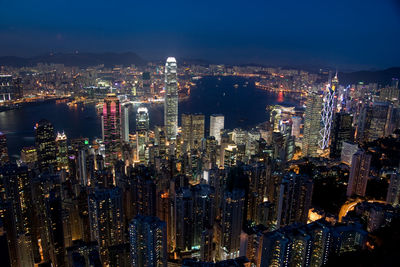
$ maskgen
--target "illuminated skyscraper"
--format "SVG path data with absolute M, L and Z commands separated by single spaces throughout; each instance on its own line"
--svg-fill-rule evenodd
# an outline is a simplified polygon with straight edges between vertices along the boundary
M 104 135 L 105 153 L 105 162 L 108 167 L 115 161 L 119 159 L 120 150 L 121 146 L 121 130 L 120 125 L 121 113 L 121 109 L 119 100 L 114 94 L 110 94 L 104 99 L 103 112 Z
M 6 136 L 1 131 L 0 134 L 0 165 L 4 164 L 4 163 L 9 161 L 8 151 L 7 144 Z
M 214 136 L 215 138 L 218 142 L 219 145 L 221 141 L 221 130 L 224 129 L 224 115 L 218 114 L 214 114 L 210 116 L 210 136 Z
M 204 137 L 205 119 L 203 114 L 182 114 L 181 118 L 182 124 L 182 135 L 183 139 L 186 144 L 188 150 L 193 149 L 199 149 L 201 146 L 202 140 Z
M 158 217 L 137 215 L 131 222 L 129 226 L 129 235 L 131 250 L 131 263 L 133 267 L 142 266 L 146 266 L 167 267 L 167 234 L 166 223 L 157 218 Z
M 369 177 L 370 165 L 372 156 L 364 151 L 360 150 L 354 154 L 352 158 L 350 170 L 349 179 L 347 190 L 347 196 L 357 195 L 360 196 L 365 196 L 367 184 Z
M 300 127 L 302 119 L 301 117 L 295 116 L 291 118 L 292 122 L 292 131 L 291 135 L 295 137 L 296 139 L 300 137 Z
M 51 170 L 56 167 L 56 155 L 57 149 L 55 139 L 55 135 L 53 125 L 49 121 L 45 120 L 40 120 L 35 126 L 35 143 L 37 150 L 38 157 L 39 167 L 41 171 L 47 170 Z
M 176 139 L 177 134 L 178 122 L 178 94 L 177 71 L 177 65 L 175 57 L 169 57 L 166 62 L 165 69 L 165 91 L 164 114 L 164 123 L 166 130 L 166 135 L 168 140 L 172 140 Z
M 62 133 L 57 133 L 56 141 L 57 149 L 56 158 L 57 156 L 57 169 L 59 170 L 68 168 L 68 152 L 67 137 L 64 132 Z
M 136 130 L 139 131 L 143 130 L 148 131 L 149 129 L 149 113 L 147 108 L 145 107 L 140 107 L 137 109 L 136 120 Z
M 322 95 L 318 92 L 310 91 L 308 94 L 307 99 L 305 115 L 303 140 L 302 147 L 302 155 L 305 157 L 319 157 L 318 149 L 319 151 L 319 146 L 318 142 L 320 141 L 321 119 L 321 112 L 323 104 L 323 100 Z
M 121 107 L 121 131 L 122 141 L 125 142 L 129 142 L 129 106 L 125 106 L 125 105 Z
M 336 75 L 334 79 L 333 79 L 331 84 L 327 84 L 323 93 L 323 102 L 321 114 L 322 122 L 322 127 L 320 131 L 321 138 L 318 143 L 319 146 L 321 150 L 326 150 L 329 146 L 330 137 L 331 131 L 332 121 L 335 105 L 334 106 L 335 94 L 335 89 L 337 85 L 337 77 Z
M 137 154 L 137 158 L 140 162 L 144 162 L 145 161 L 146 149 L 146 145 L 148 141 L 149 120 L 149 116 L 148 109 L 145 107 L 140 107 L 137 109 L 136 118 L 136 130 Z

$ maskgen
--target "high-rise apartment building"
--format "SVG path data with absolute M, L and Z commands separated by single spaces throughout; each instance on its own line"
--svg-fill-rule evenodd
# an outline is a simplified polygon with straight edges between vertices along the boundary
M 244 213 L 245 195 L 244 190 L 234 189 L 231 191 L 225 191 L 224 196 L 222 201 L 221 212 L 222 216 L 221 225 L 221 230 L 220 255 L 222 259 L 231 259 L 235 258 L 239 256 L 240 242 L 240 237 L 242 226 Z
M 166 223 L 162 221 L 157 217 L 149 216 L 137 215 L 131 222 L 129 226 L 129 235 L 131 250 L 131 262 L 132 266 L 148 266 L 167 267 L 167 229 Z
M 390 175 L 389 185 L 387 193 L 386 202 L 394 206 L 398 206 L 400 202 L 400 173 L 397 171 L 393 171 Z
M 313 182 L 308 176 L 296 174 L 292 172 L 287 174 L 286 174 L 278 184 L 276 188 L 274 200 L 276 206 L 275 208 L 276 224 L 277 228 L 295 223 L 306 223 L 308 218 L 309 208 L 310 210 L 313 190 Z
M 357 140 L 363 142 L 368 142 L 390 135 L 390 124 L 392 115 L 393 105 L 385 102 L 374 102 L 366 105 L 362 108 L 357 127 Z
M 88 200 L 89 220 L 91 241 L 97 241 L 100 248 L 100 255 L 103 265 L 108 263 L 109 260 L 108 247 L 123 243 L 124 238 L 123 221 L 122 194 L 120 188 L 114 187 L 116 188 L 98 188 L 88 196 Z
M 166 62 L 165 69 L 165 90 L 164 113 L 164 122 L 166 134 L 168 140 L 175 140 L 177 135 L 178 121 L 178 93 L 177 70 L 177 63 L 175 57 L 168 57 Z
M 354 154 L 352 158 L 350 170 L 349 179 L 347 190 L 347 196 L 357 195 L 360 196 L 365 196 L 367 184 L 369 177 L 370 165 L 372 156 L 364 151 L 360 150 Z

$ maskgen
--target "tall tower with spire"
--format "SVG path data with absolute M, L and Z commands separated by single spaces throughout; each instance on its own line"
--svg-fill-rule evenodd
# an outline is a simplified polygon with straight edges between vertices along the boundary
M 178 94 L 177 71 L 177 63 L 175 57 L 168 57 L 166 62 L 165 69 L 165 91 L 164 114 L 164 123 L 166 130 L 166 135 L 168 140 L 172 140 L 176 139 L 177 134 L 178 122 Z

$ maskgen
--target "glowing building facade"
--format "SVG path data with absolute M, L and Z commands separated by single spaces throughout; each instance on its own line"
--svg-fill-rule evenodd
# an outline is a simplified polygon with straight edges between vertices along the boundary
M 57 161 L 57 169 L 59 170 L 64 169 L 68 169 L 68 152 L 67 137 L 64 132 L 62 133 L 57 133 L 56 139 L 57 151 L 56 155 Z
M 202 139 L 204 138 L 205 120 L 204 115 L 202 114 L 182 114 L 181 118 L 182 124 L 182 136 L 187 149 L 189 150 L 194 149 L 198 149 L 201 147 Z
M 218 142 L 219 145 L 221 141 L 221 130 L 224 129 L 224 115 L 218 114 L 214 114 L 210 116 L 210 136 L 214 136 L 215 138 Z
M 41 171 L 50 170 L 55 167 L 56 163 L 56 150 L 55 135 L 53 125 L 49 121 L 45 120 L 41 120 L 35 126 L 35 142 L 37 150 L 39 165 Z
M 331 84 L 327 84 L 325 89 L 323 93 L 323 102 L 321 115 L 322 127 L 320 131 L 321 138 L 318 143 L 321 150 L 326 150 L 329 146 L 330 137 L 332 122 L 333 115 L 335 107 L 335 89 L 337 85 L 337 77 L 336 75 Z
M 129 106 L 125 106 L 125 105 L 121 107 L 121 133 L 122 141 L 125 142 L 129 142 Z
M 318 151 L 319 149 L 320 134 L 321 124 L 321 112 L 323 104 L 323 96 L 318 92 L 312 91 L 308 93 L 306 106 L 304 125 L 304 130 L 302 148 L 302 155 L 309 157 L 318 157 L 319 155 Z
M 103 116 L 104 134 L 105 156 L 105 165 L 110 166 L 114 161 L 118 160 L 120 151 L 121 143 L 121 129 L 120 125 L 121 117 L 121 108 L 119 100 L 114 94 L 110 94 L 104 99 L 103 110 Z
M 177 71 L 177 63 L 175 57 L 169 57 L 166 62 L 165 69 L 165 90 L 164 113 L 164 123 L 166 130 L 166 135 L 168 140 L 175 140 L 177 135 L 178 121 L 178 94 Z
M 141 162 L 144 162 L 146 157 L 146 145 L 148 141 L 149 120 L 149 116 L 148 109 L 145 107 L 140 107 L 137 109 L 136 120 L 136 128 L 137 156 L 137 160 Z

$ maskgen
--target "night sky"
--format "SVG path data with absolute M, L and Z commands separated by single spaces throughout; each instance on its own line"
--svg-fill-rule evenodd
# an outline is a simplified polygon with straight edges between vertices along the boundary
M 351 69 L 382 68 L 400 65 L 400 1 L 396 0 L 302 0 L 293 1 L 247 0 L 158 1 L 82 0 L 0 0 L 0 55 L 30 56 L 52 52 L 72 52 L 76 50 L 83 52 L 135 52 L 146 59 L 158 59 L 173 55 L 177 57 L 196 58 L 225 63 L 257 63 L 287 65 L 322 65 Z

